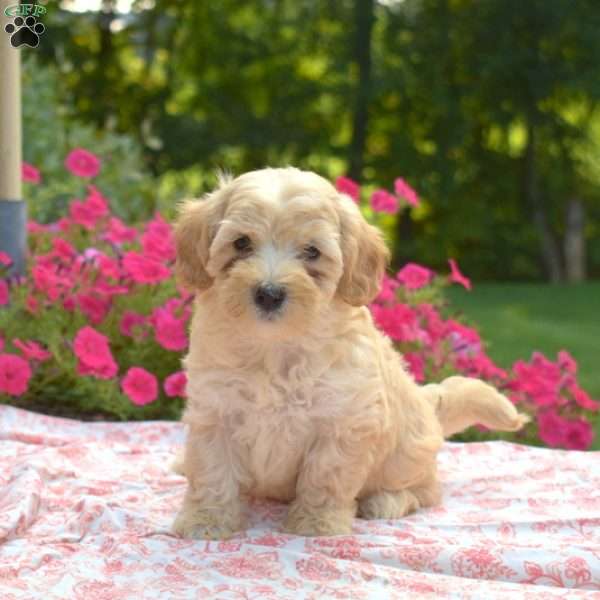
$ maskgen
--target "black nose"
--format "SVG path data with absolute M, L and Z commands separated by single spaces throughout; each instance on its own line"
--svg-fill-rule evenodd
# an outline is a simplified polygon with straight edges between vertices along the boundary
M 267 312 L 274 311 L 282 305 L 286 297 L 286 293 L 284 287 L 269 283 L 258 286 L 256 290 L 254 297 L 256 305 Z

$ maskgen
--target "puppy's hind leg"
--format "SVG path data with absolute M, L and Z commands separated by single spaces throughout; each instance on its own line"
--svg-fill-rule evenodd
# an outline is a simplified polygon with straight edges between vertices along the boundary
M 441 499 L 441 488 L 435 470 L 430 475 L 419 483 L 405 489 L 393 491 L 384 490 L 376 492 L 360 500 L 358 511 L 360 517 L 367 519 L 399 519 L 421 508 L 438 505 Z
M 414 495 L 410 489 L 404 489 L 396 491 L 383 491 L 377 492 L 363 499 L 359 500 L 358 515 L 365 519 L 398 519 L 417 510 L 420 506 L 418 498 Z

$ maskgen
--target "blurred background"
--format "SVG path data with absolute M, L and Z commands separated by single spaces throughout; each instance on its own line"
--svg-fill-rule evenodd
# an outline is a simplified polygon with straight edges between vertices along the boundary
M 237 173 L 265 166 L 292 165 L 315 170 L 331 179 L 345 174 L 367 186 L 391 188 L 395 177 L 404 177 L 421 195 L 421 205 L 381 222 L 394 249 L 394 266 L 413 261 L 443 272 L 451 256 L 475 283 L 474 291 L 451 290 L 453 303 L 478 324 L 489 344 L 490 355 L 503 366 L 538 349 L 552 355 L 567 347 L 580 363 L 582 385 L 600 398 L 600 377 L 597 372 L 600 330 L 600 3 L 594 0 L 164 0 L 68 0 L 46 2 L 45 31 L 38 48 L 23 50 L 24 158 L 45 174 L 45 185 L 27 189 L 30 217 L 45 223 L 62 215 L 72 197 L 62 182 L 64 157 L 72 147 L 84 146 L 104 158 L 100 186 L 117 214 L 130 221 L 146 219 L 157 209 L 170 217 L 179 197 L 203 193 L 213 185 L 217 167 Z

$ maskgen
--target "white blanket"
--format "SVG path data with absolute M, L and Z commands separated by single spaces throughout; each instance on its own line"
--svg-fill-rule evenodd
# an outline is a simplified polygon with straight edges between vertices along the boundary
M 447 444 L 439 457 L 444 490 L 443 505 L 396 521 L 355 521 L 352 536 L 305 538 L 283 534 L 280 529 L 286 506 L 273 502 L 255 502 L 248 508 L 248 529 L 233 540 L 208 542 L 177 539 L 168 530 L 182 499 L 186 480 L 170 471 L 171 460 L 183 441 L 184 431 L 180 424 L 161 422 L 131 423 L 87 423 L 46 417 L 0 405 L 0 600 L 50 600 L 207 599 L 211 598 L 289 600 L 339 598 L 381 599 L 408 598 L 527 598 L 545 600 L 556 598 L 600 598 L 600 453 L 563 452 L 502 443 Z

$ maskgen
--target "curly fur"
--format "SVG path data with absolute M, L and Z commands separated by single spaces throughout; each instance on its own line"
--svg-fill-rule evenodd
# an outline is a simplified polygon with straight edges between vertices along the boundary
M 184 362 L 188 378 L 187 404 L 183 420 L 190 427 L 180 470 L 189 480 L 184 503 L 174 523 L 174 531 L 186 537 L 227 538 L 243 527 L 243 503 L 246 496 L 268 497 L 290 503 L 285 529 L 299 535 L 347 534 L 357 513 L 366 518 L 395 518 L 441 501 L 435 457 L 445 437 L 476 422 L 504 430 L 518 430 L 526 420 L 503 395 L 481 381 L 455 376 L 440 383 L 418 387 L 389 340 L 376 329 L 366 305 L 376 296 L 389 254 L 378 230 L 366 223 L 354 203 L 314 173 L 288 168 L 258 170 L 224 182 L 206 199 L 184 203 L 176 228 L 177 270 L 183 283 L 197 292 L 189 353 Z M 253 290 L 265 281 L 286 287 L 287 299 L 280 311 L 267 317 L 254 305 Z M 233 244 L 241 236 L 249 236 L 252 248 L 240 254 Z M 302 251 L 309 244 L 322 251 L 318 260 L 307 260 Z

